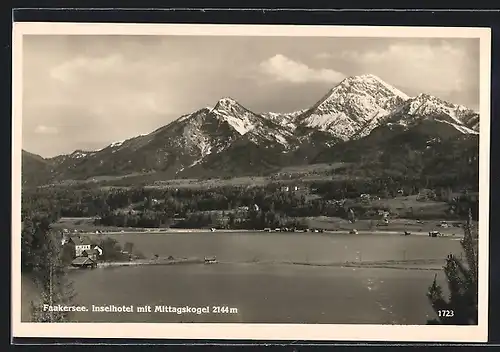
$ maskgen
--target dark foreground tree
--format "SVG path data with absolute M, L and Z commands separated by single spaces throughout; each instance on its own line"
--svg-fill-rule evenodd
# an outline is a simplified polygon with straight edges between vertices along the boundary
M 68 280 L 63 257 L 61 238 L 50 227 L 50 219 L 44 217 L 40 218 L 30 218 L 25 221 L 22 232 L 22 272 L 30 277 L 36 284 L 40 292 L 40 298 L 35 302 L 31 302 L 32 322 L 63 322 L 69 320 L 69 313 L 55 311 L 48 309 L 49 306 L 53 307 L 59 305 L 70 305 L 74 297 L 74 292 L 72 287 L 72 283 Z
M 472 215 L 469 210 L 469 216 L 467 222 L 464 226 L 464 237 L 461 242 L 465 258 L 463 259 L 450 254 L 447 258 L 444 270 L 447 279 L 449 291 L 449 296 L 447 301 L 444 297 L 442 287 L 437 284 L 437 274 L 433 283 L 430 287 L 427 295 L 438 318 L 427 321 L 430 324 L 457 325 L 477 325 L 478 321 L 478 275 L 477 236 L 473 236 L 472 221 Z

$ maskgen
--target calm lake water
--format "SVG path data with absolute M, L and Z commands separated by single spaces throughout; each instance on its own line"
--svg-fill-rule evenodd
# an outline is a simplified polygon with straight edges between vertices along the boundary
M 77 294 L 76 303 L 87 305 L 132 305 L 169 306 L 209 307 L 218 306 L 234 308 L 225 314 L 180 314 L 164 312 L 105 313 L 91 312 L 75 314 L 76 321 L 113 322 L 231 322 L 260 323 L 329 323 L 424 324 L 434 314 L 425 294 L 436 273 L 441 282 L 444 278 L 442 271 L 369 268 L 350 268 L 289 264 L 293 261 L 308 264 L 323 264 L 335 262 L 428 259 L 443 259 L 450 253 L 460 253 L 460 242 L 450 238 L 430 238 L 426 236 L 313 234 L 294 233 L 176 233 L 172 234 L 132 234 L 110 235 L 121 243 L 131 242 L 147 256 L 201 257 L 216 256 L 220 263 L 213 265 L 193 264 L 158 266 L 117 267 L 71 272 Z
M 117 240 L 122 245 L 127 242 L 134 242 L 134 247 L 148 257 L 158 253 L 159 257 L 172 255 L 174 258 L 216 256 L 219 261 L 228 262 L 244 262 L 255 261 L 328 263 L 335 262 L 356 261 L 360 257 L 364 261 L 444 258 L 451 252 L 461 251 L 459 242 L 452 238 L 430 238 L 424 235 L 404 236 L 384 234 L 356 235 L 325 233 L 266 233 L 262 232 L 250 233 L 204 232 L 206 233 L 179 233 L 159 234 L 149 233 L 106 235 Z

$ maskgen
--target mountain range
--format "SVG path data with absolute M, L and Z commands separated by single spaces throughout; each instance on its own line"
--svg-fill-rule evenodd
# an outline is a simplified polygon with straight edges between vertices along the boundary
M 346 78 L 330 90 L 314 105 L 306 109 L 289 113 L 253 112 L 230 97 L 221 98 L 213 107 L 207 107 L 182 116 L 168 124 L 148 134 L 113 143 L 100 150 L 92 151 L 78 150 L 70 154 L 46 159 L 23 150 L 23 182 L 38 184 L 67 179 L 86 179 L 97 176 L 125 175 L 151 172 L 160 173 L 166 178 L 212 176 L 232 176 L 264 174 L 284 166 L 324 162 L 343 161 L 354 156 L 371 155 L 389 141 L 405 141 L 401 136 L 418 135 L 422 141 L 421 148 L 428 149 L 428 140 L 448 141 L 458 139 L 477 139 L 479 134 L 479 114 L 471 109 L 424 93 L 411 97 L 385 82 L 375 75 L 367 74 Z

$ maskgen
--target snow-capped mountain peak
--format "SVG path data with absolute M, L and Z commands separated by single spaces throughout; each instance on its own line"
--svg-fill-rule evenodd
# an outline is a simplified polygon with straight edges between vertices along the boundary
M 327 132 L 338 138 L 345 140 L 349 139 L 362 129 L 366 129 L 367 125 L 377 126 L 377 122 L 392 112 L 409 98 L 406 94 L 388 84 L 375 75 L 367 74 L 365 75 L 347 77 L 336 86 L 331 89 L 319 102 L 300 117 L 301 123 L 307 127 L 314 128 Z
M 209 112 L 221 121 L 225 121 L 241 135 L 244 135 L 255 128 L 258 123 L 259 116 L 245 108 L 235 100 L 229 97 L 224 97 L 218 101 L 214 108 Z
M 415 97 L 408 100 L 390 118 L 390 122 L 396 122 L 405 125 L 410 124 L 423 119 L 434 119 L 444 121 L 454 125 L 464 125 L 469 129 L 476 130 L 478 127 L 478 114 L 472 110 L 462 105 L 454 104 L 437 97 L 425 93 L 421 93 Z
M 377 102 L 392 97 L 398 97 L 402 100 L 406 100 L 410 98 L 409 96 L 393 86 L 387 83 L 378 76 L 371 74 L 365 74 L 361 75 L 347 77 L 331 90 L 331 94 L 348 93 L 355 93 L 369 95 L 377 99 Z
M 371 73 L 346 78 L 330 90 L 313 107 L 289 113 L 256 113 L 248 109 L 231 97 L 223 97 L 213 105 L 182 116 L 149 134 L 111 143 L 104 148 L 93 152 L 76 151 L 71 155 L 57 156 L 57 163 L 72 172 L 86 174 L 88 169 L 94 168 L 98 173 L 121 172 L 160 170 L 177 173 L 199 164 L 202 169 L 224 154 L 224 163 L 232 157 L 232 152 L 256 146 L 261 150 L 269 149 L 270 155 L 286 153 L 292 157 L 307 155 L 320 145 L 329 146 L 349 140 L 362 138 L 370 134 L 375 128 L 387 126 L 389 133 L 413 128 L 440 133 L 444 136 L 456 134 L 479 134 L 479 114 L 462 105 L 453 104 L 431 95 L 422 93 L 412 98 Z
M 230 108 L 233 106 L 239 106 L 240 104 L 234 99 L 230 97 L 224 97 L 220 99 L 219 99 L 214 108 L 215 109 L 225 109 Z
M 410 98 L 407 94 L 403 93 L 402 91 L 387 83 L 379 77 L 375 75 L 371 74 L 366 74 L 364 75 L 359 76 L 358 75 L 359 79 L 366 80 L 374 82 L 376 82 L 381 85 L 395 96 L 397 96 L 403 99 L 404 100 L 406 100 Z
M 295 130 L 297 128 L 296 119 L 307 111 L 307 108 L 302 110 L 294 111 L 295 112 L 283 113 L 271 112 L 261 113 L 260 115 L 266 119 L 270 121 L 291 131 Z

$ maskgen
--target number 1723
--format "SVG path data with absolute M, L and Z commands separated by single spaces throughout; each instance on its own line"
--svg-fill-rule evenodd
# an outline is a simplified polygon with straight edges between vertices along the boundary
M 438 316 L 441 317 L 453 317 L 454 315 L 454 311 L 452 310 L 439 310 L 438 312 Z

